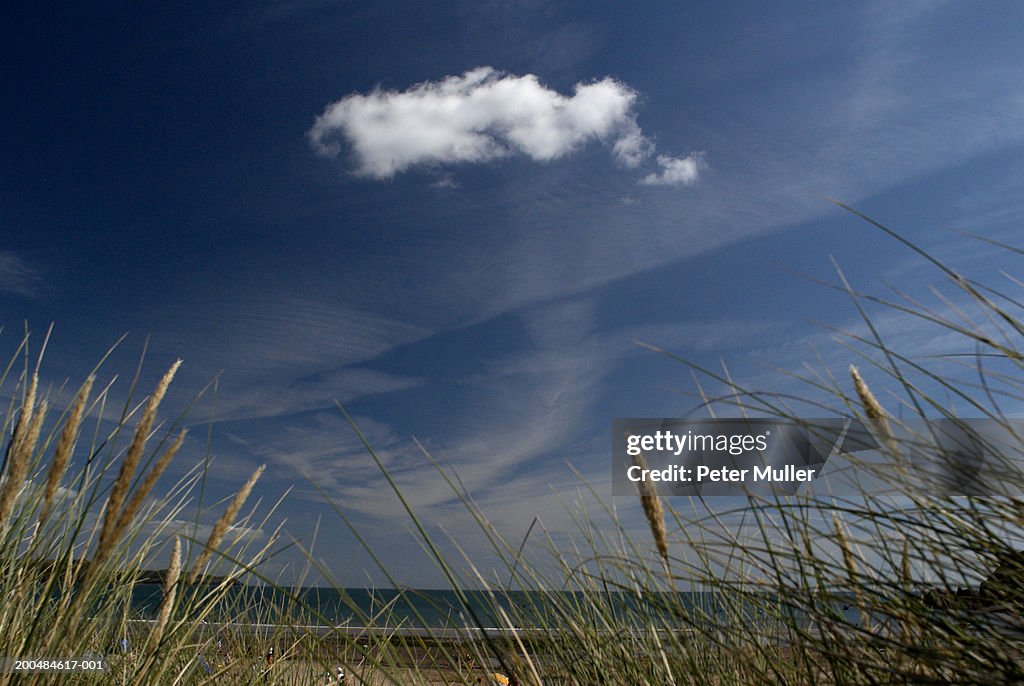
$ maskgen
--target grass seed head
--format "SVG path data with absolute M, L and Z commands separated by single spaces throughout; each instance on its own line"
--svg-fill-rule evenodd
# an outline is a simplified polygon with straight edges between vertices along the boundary
M 669 554 L 663 505 L 654 485 L 645 479 L 638 481 L 641 504 L 650 528 L 659 554 L 666 565 L 668 565 Z M 635 464 L 643 470 L 648 468 L 642 454 L 637 454 L 634 458 Z
M 892 455 L 898 455 L 898 446 L 891 429 L 886 412 L 861 376 L 856 366 L 850 365 L 849 370 L 865 416 L 872 421 L 872 425 L 879 433 L 882 441 Z
M 0 523 L 7 519 L 14 508 L 16 500 L 30 467 L 32 453 L 39 438 L 48 403 L 44 399 L 34 411 L 28 412 L 27 424 L 20 422 L 11 443 L 11 450 L 8 461 L 6 479 L 0 492 Z
M 40 523 L 45 520 L 52 506 L 57 490 L 69 463 L 84 413 L 85 408 L 95 377 L 89 376 L 78 393 L 58 440 L 54 455 L 44 488 L 44 501 L 40 511 L 39 518 Z
M 261 465 L 237 493 L 227 508 L 214 525 L 204 548 L 195 561 L 188 578 L 188 583 L 193 583 L 197 580 L 202 569 L 229 529 L 249 496 L 253 488 L 265 469 L 265 465 Z
M 122 531 L 120 527 L 122 516 L 122 507 L 136 469 L 140 460 L 154 422 L 157 409 L 182 361 L 178 359 L 160 380 L 149 399 L 133 435 L 132 440 L 104 508 L 104 517 L 97 550 L 97 558 L 101 560 L 110 554 Z
M 164 582 L 163 595 L 156 619 L 147 646 L 147 652 L 155 651 L 159 644 L 169 620 L 174 605 L 181 568 L 181 542 L 176 536 L 174 543 L 166 576 Z
M 131 499 L 122 511 L 116 526 L 117 530 L 122 530 L 129 525 L 132 519 L 141 507 L 143 502 L 180 448 L 188 432 L 184 429 L 158 459 L 134 493 Z

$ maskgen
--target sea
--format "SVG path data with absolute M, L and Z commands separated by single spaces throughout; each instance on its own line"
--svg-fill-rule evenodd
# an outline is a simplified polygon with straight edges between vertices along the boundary
M 624 591 L 592 592 L 513 590 L 494 594 L 478 590 L 333 588 L 327 587 L 274 588 L 262 586 L 237 585 L 228 589 L 223 599 L 207 614 L 211 621 L 247 621 L 259 624 L 277 624 L 287 621 L 293 625 L 328 628 L 337 627 L 387 629 L 410 631 L 477 629 L 496 631 L 512 629 L 556 630 L 565 624 L 565 618 L 555 610 L 569 608 L 574 617 L 587 617 L 596 603 L 602 606 L 600 612 L 616 614 L 626 625 L 644 626 L 651 620 L 672 627 L 671 616 L 686 613 L 690 618 L 715 623 L 739 612 L 745 624 L 770 623 L 772 615 L 778 616 L 770 598 L 727 606 L 721 593 L 694 591 L 674 594 L 662 593 L 640 595 Z M 162 586 L 155 584 L 138 584 L 133 591 L 130 613 L 136 619 L 155 618 L 162 596 Z M 860 624 L 860 616 L 852 601 L 836 595 L 834 611 L 851 627 Z

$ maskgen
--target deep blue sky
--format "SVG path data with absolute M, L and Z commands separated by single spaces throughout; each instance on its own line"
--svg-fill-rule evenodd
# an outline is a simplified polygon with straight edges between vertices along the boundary
M 425 519 L 474 546 L 471 525 L 411 438 L 459 471 L 468 489 L 510 538 L 517 540 L 537 514 L 554 533 L 572 528 L 564 509 L 578 483 L 570 463 L 601 491 L 610 488 L 609 421 L 616 416 L 677 416 L 694 406 L 687 369 L 634 344 L 639 339 L 708 365 L 724 360 L 738 379 L 772 390 L 795 390 L 784 373 L 819 353 L 840 374 L 853 359 L 816 324 L 857 327 L 849 301 L 798 274 L 834 280 L 832 255 L 860 288 L 880 292 L 882 280 L 916 293 L 940 279 L 907 250 L 822 199 L 832 195 L 876 216 L 956 265 L 981 276 L 1009 266 L 1000 252 L 952 233 L 954 227 L 1013 242 L 1024 218 L 1024 43 L 1024 11 L 1018 3 L 769 3 L 327 2 L 311 0 L 250 5 L 30 4 L 6 13 L 2 30 L 3 96 L 0 100 L 0 320 L 11 354 L 26 320 L 37 336 L 56 323 L 42 372 L 50 384 L 82 379 L 114 339 L 130 333 L 104 372 L 122 375 L 111 396 L 123 402 L 134 364 L 149 337 L 144 388 L 177 356 L 186 361 L 168 404 L 170 414 L 219 373 L 216 403 L 205 399 L 188 418 L 195 427 L 175 475 L 202 454 L 211 418 L 211 490 L 224 496 L 263 461 L 269 468 L 257 492 L 268 502 L 296 485 L 279 510 L 293 536 L 305 538 L 320 515 L 328 524 L 316 550 L 343 583 L 364 584 L 366 563 L 305 473 L 375 539 L 402 583 L 436 584 L 406 534 L 407 523 L 333 403 L 338 399 L 354 415 Z M 956 344 L 882 314 L 896 345 L 923 354 L 957 352 Z

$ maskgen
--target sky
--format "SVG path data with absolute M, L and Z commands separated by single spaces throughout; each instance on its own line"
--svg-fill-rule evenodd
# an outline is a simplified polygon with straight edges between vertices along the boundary
M 215 386 L 184 416 L 191 433 L 164 486 L 208 455 L 207 504 L 229 495 L 261 463 L 268 467 L 255 492 L 265 510 L 286 494 L 257 538 L 284 520 L 285 536 L 304 542 L 338 584 L 389 584 L 336 514 L 335 506 L 370 540 L 398 583 L 431 587 L 443 582 L 409 532 L 411 523 L 337 405 L 348 411 L 426 526 L 485 559 L 481 535 L 426 453 L 458 473 L 467 492 L 509 540 L 520 541 L 537 516 L 557 540 L 569 540 L 575 500 L 611 499 L 610 424 L 615 417 L 680 417 L 698 410 L 690 368 L 640 343 L 731 374 L 740 383 L 776 392 L 802 392 L 790 374 L 808 363 L 840 374 L 859 357 L 835 341 L 835 330 L 864 330 L 849 297 L 819 282 L 838 283 L 837 264 L 858 290 L 885 295 L 889 287 L 926 298 L 943 277 L 912 251 L 826 200 L 834 197 L 882 221 L 958 269 L 984 278 L 1016 273 L 1010 254 L 962 234 L 971 232 L 1018 245 L 1024 210 L 1024 7 L 1015 2 L 752 2 L 620 3 L 525 0 L 429 3 L 295 1 L 236 4 L 29 3 L 8 12 L 3 23 L 0 130 L 0 340 L 12 356 L 27 325 L 36 346 L 53 323 L 41 373 L 53 398 L 65 397 L 124 333 L 128 335 L 102 367 L 113 407 L 130 399 L 130 379 L 145 350 L 139 389 L 149 388 L 173 360 L 185 360 L 163 410 L 171 422 L 215 379 Z M 962 342 L 885 309 L 877 313 L 880 330 L 894 346 L 920 357 L 970 351 Z M 302 562 L 294 547 L 275 556 L 266 573 L 292 579 Z M 637 503 L 616 497 L 615 506 L 636 520 Z M 884 396 L 885 378 L 864 372 Z

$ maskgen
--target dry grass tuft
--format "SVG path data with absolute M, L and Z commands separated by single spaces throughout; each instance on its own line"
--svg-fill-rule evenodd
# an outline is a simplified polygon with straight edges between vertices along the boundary
M 45 399 L 35 408 L 25 407 L 11 443 L 11 448 L 8 459 L 6 479 L 0 492 L 0 523 L 4 522 L 11 513 L 29 470 L 32 455 L 39 438 L 47 407 Z M 34 401 L 36 380 L 34 376 L 29 396 Z
M 167 573 L 164 581 L 163 596 L 158 610 L 157 617 L 147 644 L 147 652 L 151 653 L 156 651 L 169 621 L 176 597 L 178 582 L 181 570 L 181 541 L 176 537 L 174 543 Z
M 882 441 L 891 455 L 895 456 L 899 454 L 898 443 L 895 438 L 888 420 L 888 416 L 884 409 L 861 376 L 856 366 L 850 365 L 849 370 L 865 416 L 872 421 L 873 426 L 879 433 Z
M 182 361 L 178 359 L 160 380 L 146 405 L 107 501 L 104 510 L 104 517 L 95 559 L 101 561 L 108 557 L 121 533 L 122 507 L 134 474 L 142 455 L 155 419 L 157 409 Z
M 38 656 L 103 654 L 106 665 L 103 680 L 121 684 L 176 684 L 194 681 L 196 650 L 207 651 L 211 638 L 203 629 L 208 621 L 233 622 L 251 617 L 252 607 L 242 606 L 228 593 L 229 583 L 191 593 L 182 592 L 184 541 L 175 538 L 155 622 L 146 627 L 133 621 L 136 581 L 156 548 L 164 544 L 191 501 L 190 493 L 205 475 L 193 469 L 162 494 L 156 492 L 172 458 L 182 450 L 186 432 L 166 436 L 164 445 L 153 447 L 157 410 L 178 367 L 177 362 L 162 378 L 151 396 L 144 401 L 134 433 L 128 425 L 129 407 L 108 433 L 102 430 L 105 390 L 96 402 L 98 428 L 83 464 L 75 471 L 86 418 L 91 410 L 95 379 L 92 375 L 81 386 L 58 421 L 47 427 L 47 402 L 40 400 L 39 377 L 29 372 L 18 380 L 21 397 L 12 402 L 2 423 L 11 431 L 1 447 L 4 456 L 0 488 L 0 646 L 4 655 Z M 0 685 L 55 683 L 51 674 L 0 674 Z M 242 546 L 230 552 L 239 570 L 251 570 L 262 558 Z M 220 526 L 221 538 L 254 486 L 253 478 L 229 509 L 227 523 Z M 252 683 L 251 669 L 241 663 L 222 684 Z M 260 620 L 267 624 L 287 622 L 274 606 L 265 608 L 257 602 Z M 130 437 L 121 461 L 115 437 Z M 94 683 L 93 677 L 81 675 L 59 681 Z M 277 532 L 268 537 L 265 551 L 275 543 Z M 60 487 L 70 481 L 75 485 L 62 495 Z M 104 499 L 103 486 L 114 482 Z M 0 369 L 0 385 L 7 373 Z M 144 474 L 138 465 L 148 463 Z
M 658 551 L 667 570 L 669 565 L 669 552 L 667 538 L 667 532 L 663 505 L 654 485 L 649 481 L 645 479 L 638 482 L 641 504 L 652 533 Z M 635 464 L 642 469 L 647 469 L 647 464 L 641 453 L 634 457 Z
M 204 548 L 193 564 L 188 580 L 189 584 L 195 583 L 201 573 L 202 569 L 229 529 L 249 496 L 253 488 L 265 469 L 265 465 L 261 465 L 237 493 L 223 514 L 214 525 Z
M 117 531 L 123 531 L 129 524 L 138 511 L 143 502 L 180 448 L 188 433 L 184 429 L 158 459 L 143 481 L 133 494 L 132 498 L 125 507 L 116 525 Z
M 39 515 L 39 521 L 43 522 L 47 517 L 50 511 L 60 483 L 67 469 L 79 431 L 88 398 L 95 380 L 94 376 L 90 375 L 78 393 L 58 440 L 54 455 L 44 488 L 44 500 Z

